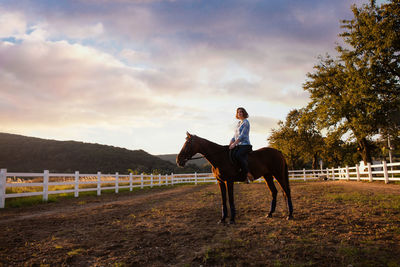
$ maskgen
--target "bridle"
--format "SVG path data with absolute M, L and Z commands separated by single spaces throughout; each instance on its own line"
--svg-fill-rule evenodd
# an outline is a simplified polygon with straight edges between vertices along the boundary
M 186 141 L 186 145 L 185 143 L 186 148 L 184 152 L 186 153 L 184 154 L 191 154 L 191 147 L 192 137 L 188 137 Z M 193 157 L 188 158 L 190 157 L 184 157 L 183 161 L 184 160 L 186 162 L 192 160 L 194 160 L 204 158 L 204 156 L 195 157 L 191 156 Z M 188 145 L 190 145 L 190 149 L 189 147 Z

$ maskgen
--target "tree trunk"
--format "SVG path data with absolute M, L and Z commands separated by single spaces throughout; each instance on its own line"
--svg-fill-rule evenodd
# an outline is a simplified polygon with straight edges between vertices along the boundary
M 372 163 L 372 160 L 370 152 L 371 148 L 366 138 L 360 138 L 362 139 L 358 140 L 358 151 L 360 154 L 363 160 L 365 165 L 367 165 L 368 161 L 370 163 Z
M 315 170 L 319 167 L 317 165 L 318 163 L 318 159 L 317 154 L 316 152 L 313 156 L 312 163 L 312 169 Z

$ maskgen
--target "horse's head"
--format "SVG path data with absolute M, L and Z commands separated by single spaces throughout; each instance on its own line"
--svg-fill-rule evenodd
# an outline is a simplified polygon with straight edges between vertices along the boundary
M 198 151 L 198 145 L 196 142 L 196 136 L 191 134 L 187 132 L 186 142 L 184 144 L 180 152 L 177 156 L 176 158 L 176 162 L 179 167 L 184 167 L 187 161 L 191 159 Z

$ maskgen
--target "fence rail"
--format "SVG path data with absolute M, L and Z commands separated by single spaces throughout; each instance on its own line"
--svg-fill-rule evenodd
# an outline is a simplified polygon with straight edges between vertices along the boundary
M 82 174 L 77 171 L 74 173 L 50 173 L 47 169 L 42 173 L 25 173 L 9 172 L 5 169 L 1 169 L 0 174 L 0 208 L 4 208 L 6 198 L 13 198 L 33 196 L 42 196 L 44 201 L 47 201 L 50 194 L 55 194 L 74 193 L 74 197 L 78 197 L 80 192 L 97 191 L 97 195 L 101 195 L 101 190 L 114 190 L 117 194 L 119 190 L 127 188 L 131 191 L 135 188 L 139 188 L 188 183 L 193 183 L 196 185 L 202 183 L 215 183 L 217 182 L 211 173 L 175 174 L 164 175 L 158 174 L 123 175 L 118 173 L 112 174 L 103 174 L 99 172 L 96 174 Z M 363 166 L 331 168 L 315 170 L 297 170 L 289 171 L 289 180 L 302 180 L 304 181 L 317 179 L 369 181 L 379 180 L 387 182 L 392 181 L 400 181 L 400 162 L 388 164 L 384 161 L 380 164 Z M 12 193 L 7 193 L 6 188 L 18 188 L 24 192 Z M 261 178 L 255 182 L 262 182 Z

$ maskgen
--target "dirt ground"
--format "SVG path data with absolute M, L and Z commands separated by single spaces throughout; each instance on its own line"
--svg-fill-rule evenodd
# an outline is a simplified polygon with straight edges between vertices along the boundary
M 221 213 L 219 189 L 217 185 L 192 185 L 147 189 L 140 191 L 65 199 L 56 202 L 20 208 L 9 208 L 0 210 L 0 266 L 178 266 L 369 266 L 400 266 L 400 185 L 377 183 L 330 181 L 314 182 L 295 182 L 291 184 L 295 220 L 286 221 L 287 210 L 282 193 L 279 193 L 277 210 L 273 218 L 265 218 L 269 208 L 270 196 L 264 184 L 235 184 L 237 219 L 236 225 L 217 225 Z

